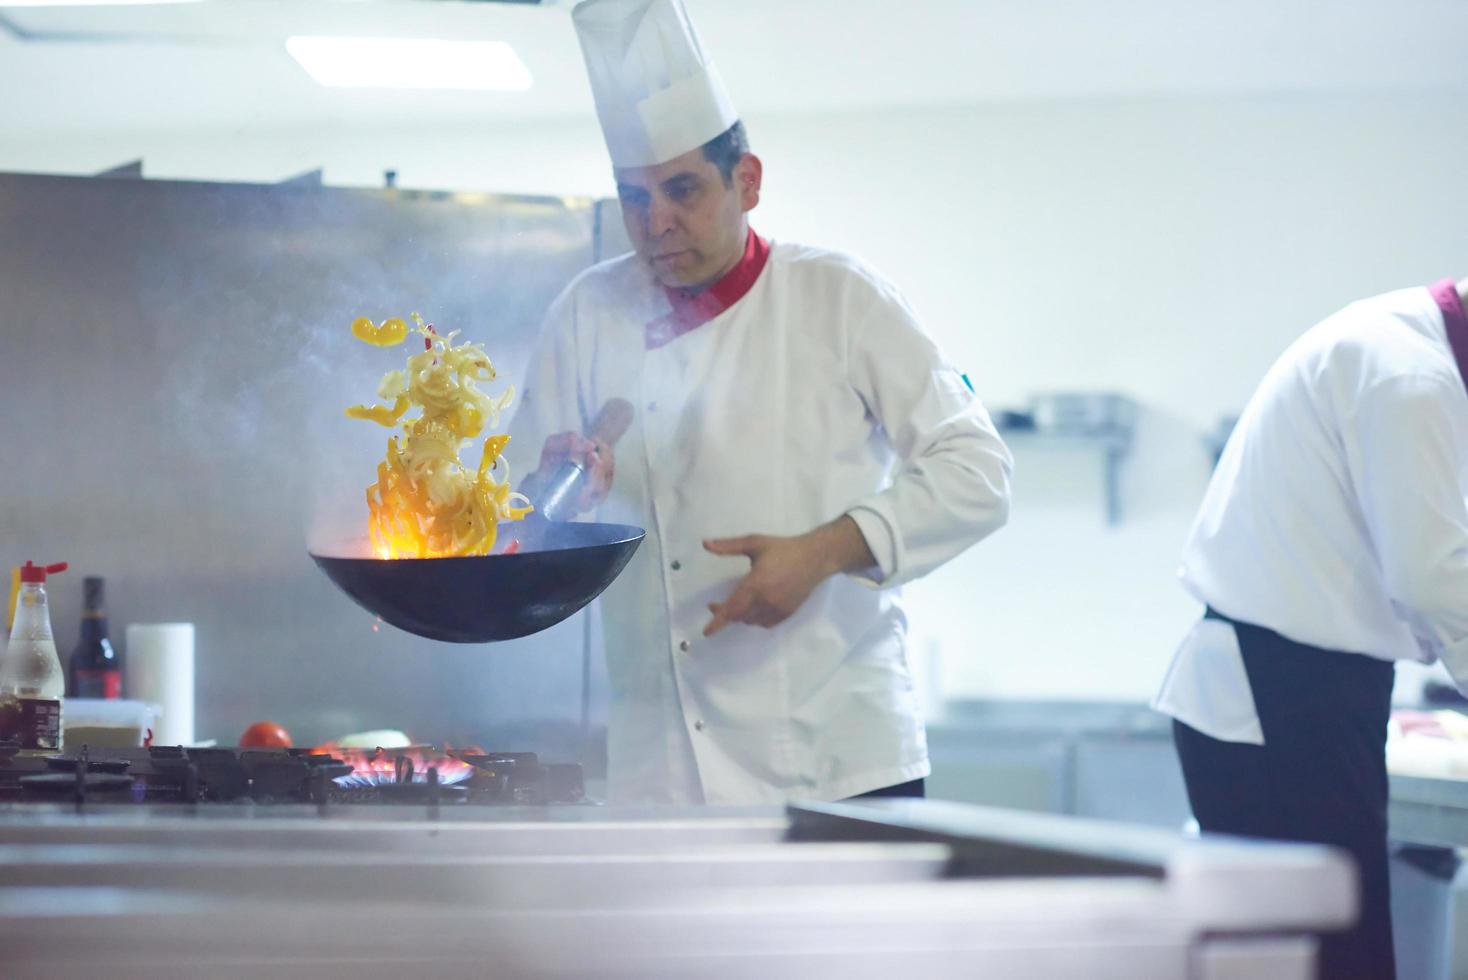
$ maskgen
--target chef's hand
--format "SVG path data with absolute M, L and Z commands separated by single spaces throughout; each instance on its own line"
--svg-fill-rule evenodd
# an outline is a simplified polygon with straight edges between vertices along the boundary
M 708 604 L 713 617 L 702 632 L 709 637 L 733 622 L 772 628 L 793 615 L 825 579 L 839 573 L 871 567 L 876 562 L 855 521 L 846 515 L 799 536 L 752 535 L 703 541 L 706 550 L 720 556 L 748 556 L 752 567 L 724 602 Z
M 549 479 L 560 465 L 569 459 L 582 464 L 585 473 L 576 505 L 578 514 L 594 510 L 607 496 L 614 480 L 615 462 L 612 447 L 601 439 L 589 439 L 577 433 L 568 431 L 549 436 L 543 447 L 536 479 L 542 481 Z

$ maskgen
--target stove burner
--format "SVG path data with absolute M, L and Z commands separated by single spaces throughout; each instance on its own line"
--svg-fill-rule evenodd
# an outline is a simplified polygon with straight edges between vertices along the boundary
M 336 782 L 340 789 L 336 798 L 350 801 L 437 805 L 442 803 L 451 804 L 467 802 L 471 796 L 470 788 L 462 785 L 443 784 L 430 777 L 415 781 L 395 782 L 389 776 L 374 782 L 361 782 L 359 774 L 349 777 L 341 777 Z
M 128 760 L 120 759 L 86 759 L 86 770 L 92 772 L 113 773 L 117 774 L 124 773 L 131 764 Z M 59 756 L 46 758 L 46 764 L 49 769 L 60 772 L 75 772 L 84 757 Z M 84 746 L 83 753 L 87 752 Z
M 411 751 L 383 750 L 368 768 L 358 768 L 334 756 L 303 750 L 211 748 L 199 749 L 154 745 L 145 749 L 107 749 L 107 758 L 89 759 L 85 746 L 78 754 L 45 758 L 0 755 L 0 801 L 75 800 L 79 807 L 88 802 L 219 804 L 315 803 L 323 811 L 332 804 L 382 804 L 447 805 L 538 805 L 586 803 L 580 765 L 544 765 L 534 753 L 466 754 L 419 745 Z
M 506 804 L 539 805 L 564 802 L 582 802 L 585 798 L 582 768 L 578 765 L 548 764 L 540 763 L 535 753 L 491 753 L 483 755 L 455 754 L 457 758 L 473 767 L 474 771 L 469 781 L 470 788 L 489 800 Z
M 135 780 L 130 776 L 106 772 L 88 772 L 79 779 L 75 773 L 59 772 L 49 772 L 19 777 L 19 783 L 24 791 L 53 798 L 60 797 L 69 797 L 76 792 L 79 784 L 90 798 L 98 799 L 100 794 L 111 793 L 130 798 Z

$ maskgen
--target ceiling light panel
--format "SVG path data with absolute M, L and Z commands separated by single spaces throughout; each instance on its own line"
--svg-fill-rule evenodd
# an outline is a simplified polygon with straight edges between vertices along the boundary
M 533 83 L 529 70 L 510 45 L 501 41 L 457 41 L 415 38 L 295 36 L 285 42 L 288 52 L 317 83 L 331 87 L 388 89 L 526 91 Z

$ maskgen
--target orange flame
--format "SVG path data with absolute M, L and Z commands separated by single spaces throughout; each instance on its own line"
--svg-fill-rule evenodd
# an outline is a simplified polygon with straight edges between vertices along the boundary
M 449 746 L 417 745 L 396 749 L 367 749 L 342 747 L 332 740 L 311 749 L 312 755 L 329 755 L 353 767 L 352 776 L 375 782 L 391 781 L 396 777 L 400 759 L 405 759 L 412 763 L 414 782 L 425 782 L 429 767 L 437 768 L 440 782 L 446 784 L 462 782 L 472 775 L 473 767 L 450 754 L 454 750 L 467 754 L 484 754 L 484 750 L 472 746 L 456 750 Z

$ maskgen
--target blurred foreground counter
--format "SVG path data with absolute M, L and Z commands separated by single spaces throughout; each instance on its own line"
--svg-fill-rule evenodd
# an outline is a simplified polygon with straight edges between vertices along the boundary
M 118 980 L 209 976 L 319 978 L 457 977 L 788 978 L 1035 976 L 1163 980 L 1244 976 L 1299 980 L 1313 976 L 1316 935 L 1351 921 L 1356 912 L 1351 868 L 1340 854 L 1311 845 L 1196 840 L 1158 829 L 925 800 L 891 800 L 764 809 L 674 809 L 262 805 L 129 806 L 0 805 L 0 938 L 8 978 L 102 975 Z

